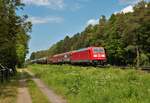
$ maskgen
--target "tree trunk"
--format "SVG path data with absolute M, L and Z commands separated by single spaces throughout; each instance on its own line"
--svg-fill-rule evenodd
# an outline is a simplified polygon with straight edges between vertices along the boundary
M 136 67 L 139 68 L 140 62 L 140 55 L 138 46 L 136 46 L 136 55 L 137 53 L 136 62 Z

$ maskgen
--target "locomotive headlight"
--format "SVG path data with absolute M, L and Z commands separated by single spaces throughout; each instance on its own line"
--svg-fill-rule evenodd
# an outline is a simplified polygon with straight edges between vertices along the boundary
M 94 53 L 93 57 L 97 57 L 96 53 L 95 55 Z
M 101 57 L 105 57 L 104 53 L 102 56 L 101 54 Z

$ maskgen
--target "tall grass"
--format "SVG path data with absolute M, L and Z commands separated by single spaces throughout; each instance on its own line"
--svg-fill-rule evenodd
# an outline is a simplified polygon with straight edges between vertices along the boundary
M 30 64 L 29 69 L 33 72 L 46 83 L 49 87 L 54 89 L 57 93 L 62 95 L 67 99 L 69 103 L 150 103 L 150 74 L 142 72 L 137 71 L 132 69 L 125 70 L 110 68 L 105 68 L 83 67 L 76 66 L 62 65 L 31 65 Z
M 18 83 L 18 75 L 17 75 L 13 77 L 12 77 L 8 83 L 8 81 L 3 84 L 0 84 L 0 103 L 16 103 L 17 101 L 17 97 L 18 91 L 17 93 Z

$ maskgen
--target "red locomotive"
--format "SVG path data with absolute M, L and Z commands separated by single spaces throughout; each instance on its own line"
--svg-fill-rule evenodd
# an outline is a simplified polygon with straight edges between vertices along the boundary
M 48 57 L 47 59 L 48 63 L 59 64 L 67 63 L 76 64 L 90 64 L 97 65 L 99 64 L 104 65 L 104 62 L 105 64 L 107 57 L 106 59 L 106 54 L 104 48 L 102 47 L 87 47 L 89 48 L 85 48 L 78 50 L 73 51 L 60 54 L 55 55 L 51 57 Z

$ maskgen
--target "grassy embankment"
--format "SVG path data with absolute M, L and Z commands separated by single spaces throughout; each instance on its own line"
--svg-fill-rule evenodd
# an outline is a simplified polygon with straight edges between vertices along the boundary
M 27 85 L 28 90 L 31 96 L 32 102 L 33 103 L 49 103 L 48 99 L 47 98 L 40 90 L 37 86 L 35 82 L 33 81 L 31 76 L 23 70 L 23 72 L 20 72 L 20 76 L 22 79 L 26 79 Z
M 62 95 L 67 98 L 68 102 L 71 103 L 150 103 L 150 74 L 131 69 L 125 70 L 109 68 L 101 69 L 103 68 L 86 67 L 70 66 L 64 65 L 60 66 L 56 65 L 31 65 L 30 64 L 29 69 L 33 72 L 46 83 L 49 87 L 54 89 L 57 93 Z
M 1 82 L 0 84 L 0 103 L 16 103 L 17 99 L 17 95 L 18 91 L 17 93 L 18 83 L 18 76 L 15 76 L 11 78 L 9 82 L 8 81 L 4 81 L 6 82 L 2 84 Z

